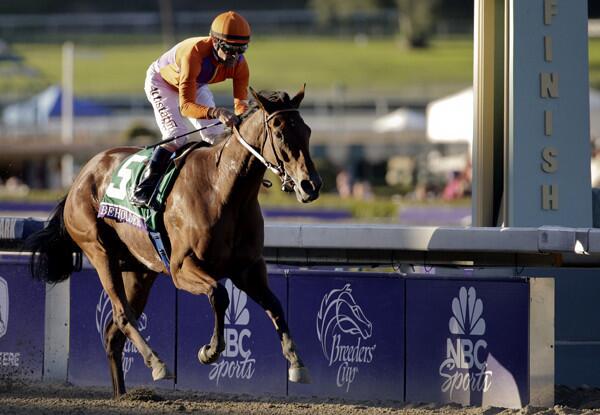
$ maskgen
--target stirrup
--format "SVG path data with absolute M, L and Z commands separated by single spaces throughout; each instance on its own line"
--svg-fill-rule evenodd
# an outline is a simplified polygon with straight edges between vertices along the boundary
M 132 194 L 129 199 L 132 204 L 139 207 L 149 207 L 152 197 L 153 196 L 162 176 L 155 180 L 156 183 L 147 183 L 151 180 L 150 175 L 141 181 L 134 190 Z
M 149 207 L 150 199 L 153 193 L 153 189 L 148 189 L 148 191 L 142 188 L 136 188 L 129 200 L 134 206 L 141 207 Z M 149 190 L 149 195 L 148 193 Z
M 157 210 L 161 207 L 155 201 L 157 191 L 160 185 L 161 181 L 167 170 L 169 162 L 173 153 L 160 147 L 156 147 L 149 162 L 142 173 L 142 178 L 129 199 L 132 204 L 139 207 L 144 207 Z

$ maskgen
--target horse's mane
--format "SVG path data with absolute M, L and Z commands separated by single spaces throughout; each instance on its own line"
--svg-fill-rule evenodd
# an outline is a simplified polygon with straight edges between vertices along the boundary
M 283 108 L 287 108 L 291 107 L 291 101 L 289 95 L 283 91 L 277 91 L 261 90 L 257 94 L 274 104 L 280 104 Z M 248 109 L 240 115 L 241 120 L 240 126 L 249 119 L 251 115 L 260 109 L 260 105 L 255 100 L 250 101 Z M 233 134 L 227 130 L 215 137 L 215 143 L 221 143 L 227 140 Z
M 257 94 L 264 98 L 273 103 L 290 104 L 290 98 L 288 94 L 286 92 L 282 91 L 274 91 L 262 90 Z
M 262 90 L 257 93 L 263 98 L 274 104 L 279 104 L 286 108 L 291 107 L 291 101 L 289 96 L 286 92 L 282 91 L 276 91 Z M 242 119 L 245 119 L 260 108 L 258 104 L 255 100 L 252 100 L 249 105 L 249 108 L 241 115 Z

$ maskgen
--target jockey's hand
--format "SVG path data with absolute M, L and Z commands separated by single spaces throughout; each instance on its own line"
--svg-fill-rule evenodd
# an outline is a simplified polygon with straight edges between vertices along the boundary
M 223 108 L 211 108 L 208 115 L 212 118 L 218 119 L 225 125 L 231 128 L 232 127 L 238 125 L 240 119 L 235 114 L 227 109 Z

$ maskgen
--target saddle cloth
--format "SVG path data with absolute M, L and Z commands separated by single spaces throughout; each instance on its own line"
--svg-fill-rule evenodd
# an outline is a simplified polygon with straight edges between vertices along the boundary
M 129 200 L 129 196 L 133 193 L 152 154 L 152 148 L 142 150 L 126 158 L 114 171 L 109 185 L 101 201 L 97 217 L 113 219 L 121 223 L 127 223 L 148 232 L 151 241 L 168 273 L 170 269 L 169 257 L 171 253 L 171 247 L 169 239 L 166 235 L 162 212 L 167 197 L 188 154 L 196 148 L 210 146 L 205 141 L 191 141 L 179 149 L 169 163 L 168 167 L 159 184 L 154 196 L 158 210 L 133 205 Z
M 141 150 L 123 160 L 113 173 L 110 183 L 100 203 L 98 218 L 110 218 L 122 223 L 124 222 L 147 231 L 159 231 L 162 226 L 162 211 L 167 197 L 188 154 L 197 148 L 211 146 L 203 141 L 190 141 L 180 148 L 171 159 L 154 195 L 154 199 L 159 209 L 155 210 L 144 207 L 135 206 L 128 200 L 135 189 L 154 150 L 150 148 Z
M 109 185 L 101 201 L 98 213 L 98 218 L 109 218 L 121 223 L 127 223 L 144 230 L 153 231 L 158 231 L 159 212 L 145 207 L 139 207 L 132 204 L 129 199 L 135 189 L 152 154 L 152 149 L 144 149 L 126 158 L 114 171 Z M 161 208 L 176 177 L 177 170 L 171 161 L 155 193 L 155 199 Z
M 126 158 L 114 171 L 109 185 L 101 201 L 97 217 L 113 219 L 120 223 L 127 223 L 140 229 L 147 231 L 156 250 L 168 272 L 169 268 L 170 245 L 167 238 L 162 238 L 165 234 L 162 213 L 165 201 L 176 179 L 181 166 L 187 155 L 195 148 L 208 145 L 204 143 L 192 142 L 179 150 L 172 159 L 155 192 L 154 198 L 160 208 L 156 211 L 149 208 L 135 206 L 128 200 L 135 189 L 154 149 L 144 149 Z

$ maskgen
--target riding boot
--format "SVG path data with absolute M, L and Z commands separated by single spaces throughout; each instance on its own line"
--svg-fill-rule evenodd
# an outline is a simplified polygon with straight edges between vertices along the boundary
M 149 163 L 144 171 L 143 176 L 130 198 L 131 203 L 137 206 L 144 207 L 149 207 L 148 205 L 153 194 L 169 163 L 172 153 L 162 147 L 157 146 L 154 150 Z

